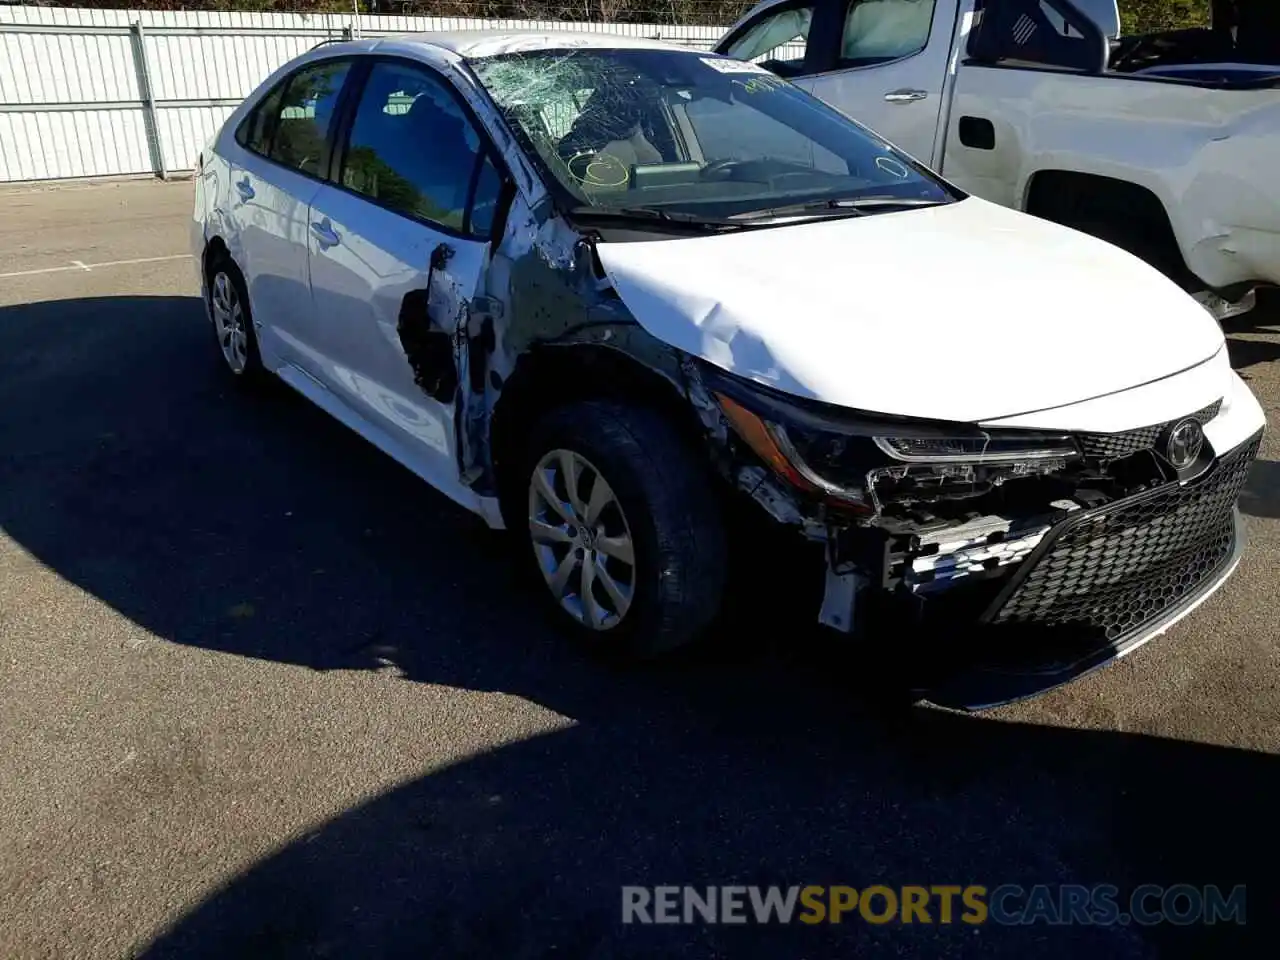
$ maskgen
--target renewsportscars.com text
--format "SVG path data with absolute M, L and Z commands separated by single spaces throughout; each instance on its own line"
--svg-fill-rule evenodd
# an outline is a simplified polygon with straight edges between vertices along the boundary
M 1119 888 L 1108 883 L 1089 886 L 1069 884 L 1024 886 L 1009 884 L 992 887 L 981 885 L 874 885 L 860 889 L 849 886 L 623 886 L 622 891 L 622 920 L 624 924 L 814 924 L 852 922 L 917 924 L 1086 925 L 1124 925 L 1245 923 L 1246 891 L 1242 884 L 1226 892 L 1215 886 L 1143 884 L 1123 896 Z

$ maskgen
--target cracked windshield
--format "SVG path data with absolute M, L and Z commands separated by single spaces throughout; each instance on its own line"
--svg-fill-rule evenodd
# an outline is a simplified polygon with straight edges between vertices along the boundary
M 580 213 L 641 213 L 656 217 L 712 218 L 735 222 L 787 217 L 854 215 L 950 202 L 958 196 L 905 156 L 842 115 L 755 64 L 699 54 L 645 49 L 602 50 L 584 49 L 511 53 L 472 61 L 472 67 L 526 147 Z

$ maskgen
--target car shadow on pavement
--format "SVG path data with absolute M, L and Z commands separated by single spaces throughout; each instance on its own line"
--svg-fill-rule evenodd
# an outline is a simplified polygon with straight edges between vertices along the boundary
M 1232 365 L 1245 379 L 1249 379 L 1251 367 L 1280 359 L 1280 345 L 1272 340 L 1245 339 L 1241 336 L 1228 336 L 1227 342 L 1228 350 Z
M 175 643 L 324 670 L 397 668 L 405 680 L 519 695 L 571 719 L 572 725 L 441 769 L 352 809 L 249 870 L 183 918 L 147 949 L 150 956 L 654 957 L 887 955 L 920 956 L 1248 956 L 1269 942 L 1274 807 L 1280 760 L 1260 754 L 1120 732 L 1058 729 L 889 704 L 868 695 L 876 680 L 859 681 L 858 661 L 793 617 L 785 600 L 793 586 L 772 571 L 719 643 L 665 665 L 624 671 L 579 655 L 535 615 L 537 596 L 514 570 L 505 542 L 333 420 L 282 388 L 242 393 L 219 368 L 195 298 L 68 300 L 0 309 L 0 528 L 45 565 L 157 635 Z M 620 886 L 669 884 L 1063 884 L 1249 885 L 1250 924 L 1088 927 L 844 923 L 816 927 L 622 926 Z

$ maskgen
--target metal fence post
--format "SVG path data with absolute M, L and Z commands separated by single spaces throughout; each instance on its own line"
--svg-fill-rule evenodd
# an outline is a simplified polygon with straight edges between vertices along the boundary
M 134 53 L 135 67 L 144 106 L 144 125 L 146 132 L 153 170 L 163 180 L 167 179 L 167 171 L 165 161 L 163 144 L 159 130 L 156 103 L 152 84 L 148 52 L 146 46 L 146 38 L 141 20 L 136 20 L 131 25 Z

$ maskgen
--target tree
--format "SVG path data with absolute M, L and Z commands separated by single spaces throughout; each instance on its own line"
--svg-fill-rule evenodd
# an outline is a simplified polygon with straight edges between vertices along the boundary
M 1133 34 L 1208 25 L 1210 17 L 1211 0 L 1121 0 L 1120 6 L 1124 34 Z
M 355 6 L 365 13 L 604 22 L 637 22 L 728 26 L 752 6 L 756 0 L 357 0 Z M 314 12 L 351 13 L 353 0 L 26 0 L 41 5 L 130 9 Z M 1208 24 L 1211 0 L 1119 0 L 1124 33 L 1133 34 Z

